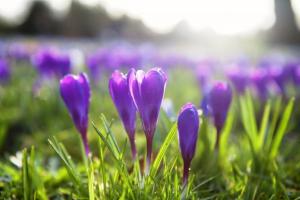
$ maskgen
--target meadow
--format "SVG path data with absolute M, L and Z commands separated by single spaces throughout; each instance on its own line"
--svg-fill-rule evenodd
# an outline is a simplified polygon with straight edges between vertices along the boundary
M 293 57 L 279 58 L 260 58 L 255 60 L 239 59 L 223 61 L 216 58 L 189 58 L 184 55 L 173 55 L 129 45 L 105 45 L 89 51 L 81 51 L 84 61 L 78 64 L 67 48 L 38 46 L 33 48 L 21 43 L 17 45 L 8 42 L 1 50 L 0 69 L 0 199 L 151 199 L 300 199 L 300 128 L 299 124 L 300 112 L 298 106 L 300 90 L 300 62 Z M 74 91 L 68 85 L 65 92 L 63 82 L 67 75 L 76 84 Z M 150 71 L 154 78 L 144 87 L 139 77 L 150 76 Z M 115 91 L 110 84 L 115 70 L 122 72 L 115 81 Z M 119 93 L 120 78 L 123 77 L 127 95 Z M 135 117 L 121 116 L 125 111 Z M 136 146 L 136 154 L 132 149 L 133 142 Z M 82 84 L 88 84 L 88 91 Z M 136 136 L 130 141 L 132 135 Z

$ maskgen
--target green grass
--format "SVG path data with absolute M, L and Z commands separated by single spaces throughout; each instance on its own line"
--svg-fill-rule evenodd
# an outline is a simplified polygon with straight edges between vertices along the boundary
M 57 81 L 43 87 L 39 96 L 32 96 L 31 87 L 36 74 L 27 66 L 14 66 L 14 78 L 10 84 L 0 88 L 0 146 L 1 150 L 0 175 L 0 199 L 146 199 L 262 199 L 296 199 L 300 197 L 300 155 L 298 126 L 298 117 L 297 99 L 284 100 L 278 97 L 272 98 L 264 103 L 258 101 L 249 90 L 242 97 L 235 96 L 222 132 L 219 149 L 213 148 L 217 134 L 210 119 L 200 115 L 201 122 L 195 157 L 192 162 L 189 181 L 186 187 L 182 187 L 182 169 L 183 165 L 178 145 L 176 121 L 170 119 L 162 109 L 153 143 L 154 151 L 149 175 L 144 173 L 145 139 L 139 119 L 137 123 L 136 141 L 139 157 L 135 162 L 131 160 L 130 149 L 125 132 L 107 91 L 107 81 L 105 77 L 98 86 L 93 86 L 89 131 L 88 135 L 92 153 L 89 157 L 85 156 L 80 137 L 76 131 L 59 95 Z M 169 77 L 165 97 L 173 100 L 175 114 L 186 101 L 199 105 L 201 97 L 195 80 L 191 72 L 180 69 L 168 71 Z

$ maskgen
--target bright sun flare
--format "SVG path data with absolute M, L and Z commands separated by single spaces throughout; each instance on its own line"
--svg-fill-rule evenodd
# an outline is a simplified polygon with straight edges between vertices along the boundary
M 149 1 L 133 0 L 100 0 L 105 6 L 116 15 L 119 15 L 125 13 L 137 18 L 141 18 L 148 26 L 160 32 L 166 32 L 173 28 L 179 21 L 186 21 L 193 29 L 198 30 L 209 28 L 220 34 L 242 34 L 255 32 L 260 29 L 264 29 L 270 27 L 274 21 L 274 14 L 273 10 L 274 4 L 272 0 L 208 0 L 153 0 Z
M 185 21 L 195 30 L 199 30 L 207 28 L 212 30 L 220 34 L 228 34 L 232 35 L 237 34 L 251 34 L 261 29 L 265 29 L 271 26 L 275 22 L 274 11 L 274 4 L 273 0 L 188 0 L 105 0 L 80 0 L 87 5 L 95 5 L 96 3 L 100 3 L 113 15 L 118 16 L 125 14 L 140 19 L 148 26 L 158 32 L 166 32 L 171 30 L 179 21 Z M 4 1 L 0 7 L 0 15 L 13 20 L 14 21 L 18 13 L 24 11 L 24 4 L 29 2 L 32 0 L 11 0 L 9 1 Z M 68 5 L 70 5 L 70 0 L 43 0 L 48 2 L 50 6 L 59 11 L 65 10 Z M 300 9 L 300 4 L 297 4 L 299 9 Z

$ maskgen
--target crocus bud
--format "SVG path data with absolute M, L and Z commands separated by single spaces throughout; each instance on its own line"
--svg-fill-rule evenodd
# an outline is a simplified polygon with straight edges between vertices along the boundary
M 287 62 L 282 65 L 283 70 L 286 78 L 289 83 L 294 83 L 295 85 L 295 74 L 300 65 L 300 60 L 292 60 L 294 61 L 290 60 L 292 61 Z
M 87 138 L 88 119 L 88 115 L 90 99 L 90 89 L 88 80 L 85 74 L 82 73 L 78 75 L 67 75 L 63 77 L 60 81 L 60 93 L 63 100 L 70 113 L 74 123 L 77 129 L 81 135 L 84 145 L 87 156 L 89 154 L 89 150 Z
M 92 54 L 87 57 L 86 63 L 89 70 L 89 73 L 91 78 L 94 83 L 98 83 L 99 79 L 100 81 L 100 76 L 102 68 L 103 67 L 107 67 L 107 59 L 108 51 L 104 50 L 106 49 L 101 49 L 94 53 Z
M 134 160 L 136 157 L 135 136 L 135 130 L 136 112 L 136 108 L 134 104 L 133 100 L 130 94 L 128 85 L 127 76 L 118 71 L 115 71 L 112 75 L 109 81 L 109 91 L 112 99 L 117 109 L 119 115 L 122 121 L 126 131 L 128 135 L 131 146 L 132 156 Z
M 28 48 L 23 44 L 19 43 L 12 43 L 8 48 L 7 52 L 7 56 L 11 59 L 15 60 L 16 61 L 28 61 L 30 57 L 30 52 Z
M 269 79 L 267 71 L 264 69 L 256 69 L 251 73 L 250 78 L 253 85 L 254 85 L 258 95 L 261 100 L 264 101 L 267 99 L 268 95 L 268 91 L 269 81 L 271 79 Z
M 4 60 L 0 60 L 0 83 L 7 83 L 5 82 L 9 81 L 11 75 L 11 71 L 9 67 L 9 64 Z
M 300 84 L 300 67 L 297 67 L 295 70 L 294 75 L 294 79 L 293 77 L 294 81 L 293 79 L 295 86 L 297 86 L 297 88 Z
M 205 91 L 211 75 L 211 71 L 208 69 L 210 69 L 208 64 L 202 63 L 198 65 L 195 73 L 196 73 L 197 78 L 199 86 L 201 90 L 202 95 Z
M 34 56 L 32 60 L 34 66 L 35 66 L 42 77 L 51 77 L 55 76 L 57 77 L 61 77 L 71 72 L 71 61 L 69 56 L 49 48 L 50 49 L 43 49 L 37 52 Z
M 131 69 L 128 75 L 129 87 L 130 92 L 140 116 L 142 123 L 144 132 L 145 132 L 147 143 L 147 155 L 146 172 L 150 165 L 151 160 L 152 146 L 152 142 L 156 127 L 158 119 L 159 112 L 161 104 L 163 98 L 167 79 L 165 73 L 159 68 L 154 68 L 146 72 L 140 70 L 136 71 L 133 69 Z
M 233 85 L 236 90 L 238 94 L 244 94 L 245 91 L 249 81 L 249 79 L 245 72 L 239 69 L 232 68 L 234 69 L 230 69 L 227 73 L 227 75 L 229 79 Z
M 208 102 L 209 100 L 209 105 L 214 122 L 214 124 L 217 130 L 217 134 L 216 147 L 218 147 L 220 135 L 222 129 L 224 125 L 229 107 L 231 103 L 232 97 L 232 93 L 231 89 L 227 83 L 223 82 L 216 82 L 212 87 L 209 93 Z
M 284 95 L 285 95 L 285 85 L 288 81 L 288 79 L 287 72 L 286 74 L 282 67 L 270 67 L 269 70 L 269 78 L 275 82 L 278 87 L 281 94 Z
M 178 128 L 178 136 L 180 148 L 184 164 L 183 173 L 183 183 L 186 184 L 188 177 L 189 169 L 190 165 L 195 153 L 196 144 L 198 136 L 199 126 L 199 118 L 198 113 L 196 108 L 193 104 L 189 103 L 186 103 L 181 109 L 181 111 L 179 115 L 177 124 Z

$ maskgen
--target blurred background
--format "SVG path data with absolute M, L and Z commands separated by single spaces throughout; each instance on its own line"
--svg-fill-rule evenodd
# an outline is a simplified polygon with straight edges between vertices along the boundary
M 68 141 L 70 146 L 76 144 L 76 138 L 70 142 L 69 131 L 77 132 L 59 95 L 59 78 L 68 73 L 86 72 L 90 78 L 93 92 L 91 103 L 90 120 L 96 120 L 100 113 L 104 113 L 108 119 L 119 119 L 107 90 L 108 76 L 116 69 L 126 72 L 131 67 L 147 69 L 157 65 L 168 73 L 168 85 L 165 97 L 170 102 L 166 104 L 174 120 L 181 106 L 187 102 L 191 102 L 199 106 L 205 90 L 204 83 L 213 80 L 229 80 L 227 74 L 232 68 L 239 67 L 239 73 L 250 79 L 258 74 L 260 79 L 273 75 L 265 82 L 259 83 L 258 87 L 268 85 L 275 86 L 274 81 L 284 88 L 294 80 L 292 89 L 299 95 L 300 75 L 299 47 L 300 41 L 300 0 L 153 0 L 149 1 L 132 0 L 6 0 L 0 3 L 0 150 L 0 154 L 8 152 L 12 153 L 22 148 L 34 144 L 44 151 L 50 148 L 44 148 L 50 135 L 57 135 L 61 141 Z M 295 96 L 288 89 L 284 97 Z M 122 127 L 118 120 L 117 132 L 121 133 Z M 252 88 L 257 89 L 255 83 L 248 81 Z M 267 96 L 268 91 L 262 90 L 262 96 Z M 160 138 L 153 144 L 159 147 Z M 159 130 L 164 133 L 167 128 Z M 97 134 L 89 134 L 95 138 Z M 125 138 L 126 134 L 120 134 Z M 160 133 L 157 137 L 163 137 Z
M 200 134 L 195 158 L 193 162 L 195 166 L 195 187 L 192 191 L 200 190 L 213 195 L 207 198 L 232 199 L 244 198 L 238 195 L 233 198 L 225 196 L 231 194 L 254 194 L 253 198 L 249 196 L 245 199 L 277 199 L 276 193 L 290 194 L 289 199 L 299 199 L 300 193 L 300 123 L 300 107 L 296 105 L 287 127 L 287 137 L 284 137 L 278 167 L 266 159 L 273 139 L 283 137 L 285 122 L 289 121 L 284 110 L 290 98 L 295 97 L 295 106 L 300 100 L 300 0 L 0 0 L 0 199 L 22 199 L 22 195 L 27 166 L 21 169 L 23 148 L 36 147 L 36 162 L 44 169 L 40 176 L 50 199 L 79 199 L 68 194 L 77 193 L 78 188 L 73 189 L 70 179 L 59 158 L 49 145 L 48 139 L 55 135 L 57 141 L 62 142 L 76 163 L 81 160 L 79 135 L 60 93 L 60 80 L 67 74 L 85 73 L 89 80 L 91 91 L 88 136 L 90 148 L 94 156 L 102 148 L 99 137 L 93 127 L 92 122 L 98 127 L 104 127 L 99 115 L 104 114 L 119 145 L 125 148 L 126 134 L 108 90 L 108 80 L 114 70 L 119 70 L 126 74 L 130 68 L 147 70 L 154 67 L 160 67 L 167 74 L 168 80 L 153 143 L 153 157 L 156 156 L 173 124 L 176 120 L 181 107 L 189 101 L 202 111 L 205 122 Z M 219 178 L 219 158 L 214 150 L 215 132 L 209 105 L 209 93 L 214 81 L 223 81 L 229 84 L 233 92 L 233 99 L 229 113 L 229 128 L 225 127 L 226 139 L 230 133 L 228 149 L 228 167 L 232 165 L 232 178 L 226 175 Z M 263 166 L 262 170 L 254 164 L 253 147 L 247 130 L 259 133 L 258 144 L 263 146 L 264 135 L 268 135 L 266 139 L 266 151 L 262 148 L 257 166 Z M 173 198 L 161 191 L 170 190 L 169 183 L 179 190 L 177 178 L 170 173 L 166 173 L 170 178 L 164 175 L 156 177 L 165 179 L 158 185 L 150 183 L 157 188 L 163 188 L 153 193 L 163 195 L 167 198 Z M 140 119 L 137 117 L 136 142 L 141 161 L 146 151 L 145 138 Z M 114 168 L 113 158 L 107 148 L 103 148 L 103 156 L 108 167 L 102 167 L 103 162 L 95 161 L 95 170 L 98 174 L 98 165 L 105 171 L 123 170 L 123 166 Z M 169 155 L 163 158 L 164 163 L 170 162 L 172 166 L 179 160 L 179 149 L 176 139 L 171 145 Z M 126 199 L 127 187 L 111 185 L 115 181 L 108 181 L 108 193 L 118 192 L 122 198 Z M 140 176 L 137 180 L 137 190 L 155 191 L 144 186 L 144 179 L 139 184 Z M 125 158 L 130 161 L 130 146 L 126 145 Z M 106 179 L 116 180 L 124 178 L 118 174 Z M 104 179 L 99 184 L 99 190 L 107 187 Z M 141 200 L 149 196 L 145 195 L 136 197 Z M 29 174 L 35 165 L 30 163 Z M 83 178 L 84 185 L 91 187 Z M 253 182 L 248 189 L 248 180 Z M 265 188 L 270 188 L 268 197 Z M 207 189 L 199 188 L 207 184 Z
M 232 53 L 233 55 L 247 53 L 261 53 L 267 45 L 274 48 L 278 45 L 285 45 L 296 48 L 300 41 L 299 27 L 300 19 L 300 2 L 296 0 L 228 0 L 224 1 L 216 0 L 155 0 L 149 1 L 129 0 L 27 0 L 11 0 L 0 3 L 0 34 L 4 40 L 13 36 L 30 38 L 37 36 L 44 38 L 76 39 L 80 38 L 86 40 L 97 40 L 101 43 L 113 40 L 124 40 L 136 43 L 150 42 L 160 46 L 178 51 L 193 55 L 204 54 L 208 55 L 212 54 L 225 55 Z

